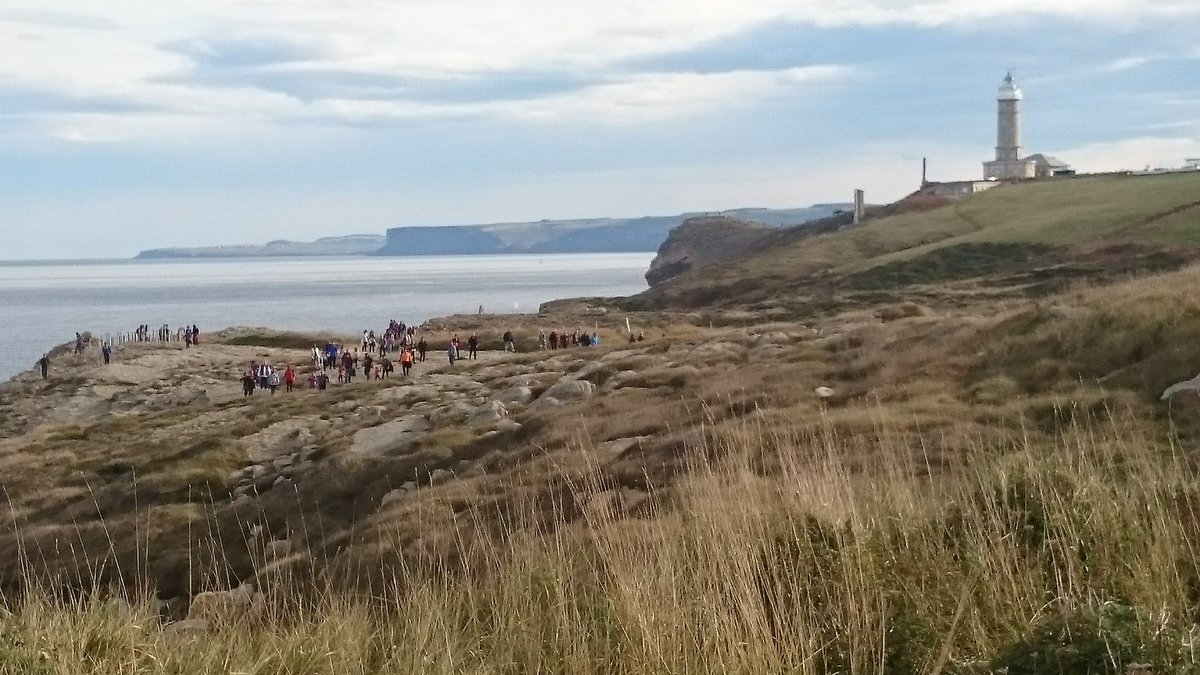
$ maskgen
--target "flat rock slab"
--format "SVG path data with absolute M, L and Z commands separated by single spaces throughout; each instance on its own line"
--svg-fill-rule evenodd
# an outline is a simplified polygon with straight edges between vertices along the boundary
M 540 396 L 534 404 L 535 407 L 545 407 L 559 405 L 563 403 L 581 400 L 589 398 L 595 393 L 596 387 L 592 382 L 584 380 L 578 380 L 568 376 L 561 379 Z
M 379 456 L 401 452 L 407 449 L 424 433 L 430 430 L 431 425 L 425 417 L 418 415 L 412 415 L 376 426 L 362 429 L 355 433 L 350 452 Z
M 293 453 L 314 442 L 313 427 L 323 427 L 328 423 L 315 417 L 297 417 L 278 422 L 268 426 L 251 435 L 244 437 L 244 443 L 249 451 L 251 458 L 257 461 L 269 460 L 282 455 Z

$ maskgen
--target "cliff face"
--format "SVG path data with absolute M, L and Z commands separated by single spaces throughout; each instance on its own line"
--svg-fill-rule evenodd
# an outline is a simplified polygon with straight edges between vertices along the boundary
M 660 247 L 645 276 L 648 283 L 653 286 L 696 268 L 721 262 L 747 253 L 763 243 L 774 230 L 768 227 L 724 216 L 703 216 L 689 219 L 670 232 L 666 240 Z
M 364 255 L 374 252 L 384 245 L 385 239 L 382 235 L 365 234 L 323 238 L 310 242 L 275 240 L 262 245 L 234 245 L 203 247 L 181 247 L 152 249 L 141 251 L 135 258 L 140 259 L 217 258 L 242 257 Z
M 844 204 L 820 204 L 805 208 L 787 209 L 748 208 L 725 211 L 720 217 L 692 213 L 670 216 L 652 216 L 633 218 L 606 218 L 504 223 L 433 227 L 414 226 L 392 228 L 387 231 L 387 244 L 376 253 L 380 255 L 451 255 L 499 253 L 586 253 L 651 251 L 661 246 L 670 231 L 686 221 L 720 218 L 739 223 L 754 223 L 773 228 L 789 227 L 827 217 L 848 207 Z
M 378 255 L 455 255 L 492 254 L 505 252 L 506 244 L 502 239 L 475 226 L 443 226 L 439 227 L 408 227 L 388 229 L 386 244 L 375 253 Z

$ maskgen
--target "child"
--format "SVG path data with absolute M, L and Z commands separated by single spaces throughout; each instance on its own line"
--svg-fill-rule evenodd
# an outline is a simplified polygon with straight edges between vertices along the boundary
M 343 384 L 345 381 L 345 367 L 339 367 L 338 369 L 337 380 L 339 384 Z

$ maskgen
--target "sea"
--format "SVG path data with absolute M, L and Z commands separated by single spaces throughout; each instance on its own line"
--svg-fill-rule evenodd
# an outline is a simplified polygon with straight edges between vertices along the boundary
M 89 331 L 97 337 L 131 331 L 143 323 L 151 327 L 197 325 L 202 335 L 235 326 L 256 326 L 303 331 L 334 331 L 353 334 L 385 328 L 391 318 L 415 325 L 431 318 L 458 313 L 475 313 L 481 305 L 487 313 L 534 313 L 545 301 L 578 296 L 626 296 L 647 288 L 643 275 L 655 253 L 386 257 L 319 257 L 177 260 L 0 261 L 0 382 L 34 366 L 36 360 L 53 346 L 74 340 L 75 332 Z

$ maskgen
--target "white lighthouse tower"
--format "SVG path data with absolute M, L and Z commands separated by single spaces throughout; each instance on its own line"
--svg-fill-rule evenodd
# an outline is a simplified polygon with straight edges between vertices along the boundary
M 1009 180 L 1031 178 L 1036 175 L 1036 162 L 1030 159 L 1021 159 L 1021 120 L 1022 94 L 1010 71 L 1003 80 L 997 95 L 998 109 L 997 140 L 995 160 L 984 162 L 984 179 Z

